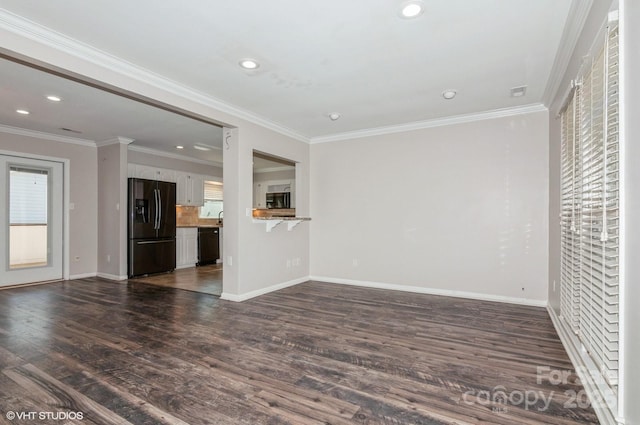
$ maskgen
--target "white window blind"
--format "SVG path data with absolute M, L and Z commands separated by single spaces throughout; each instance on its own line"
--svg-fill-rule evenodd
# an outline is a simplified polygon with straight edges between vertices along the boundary
M 48 202 L 48 173 L 44 170 L 27 169 L 15 167 L 10 167 L 10 203 L 9 212 L 11 225 L 42 224 L 47 224 Z
M 619 244 L 619 152 L 618 129 L 619 106 L 618 101 L 618 23 L 612 23 L 608 29 L 604 48 L 594 58 L 589 68 L 578 84 L 569 103 L 562 113 L 562 162 L 561 263 L 561 316 L 578 337 L 611 387 L 615 389 L 618 378 L 618 350 L 619 332 L 618 328 Z
M 213 182 L 209 181 L 205 181 L 204 186 L 204 200 L 216 200 L 223 201 L 223 187 L 222 183 Z

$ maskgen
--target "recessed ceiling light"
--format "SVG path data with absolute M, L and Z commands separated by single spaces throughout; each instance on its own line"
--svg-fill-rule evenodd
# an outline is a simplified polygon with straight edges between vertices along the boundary
M 242 68 L 250 70 L 256 69 L 260 66 L 258 62 L 252 59 L 247 58 L 240 61 L 239 64 Z
M 527 86 L 518 86 L 520 87 L 515 87 L 511 88 L 510 93 L 511 93 L 511 97 L 521 97 L 525 95 L 526 93 Z
M 193 145 L 194 149 L 202 151 L 209 151 L 210 149 L 209 147 L 198 145 Z
M 424 5 L 422 1 L 418 0 L 409 1 L 402 3 L 400 12 L 400 16 L 404 18 L 408 18 L 408 19 L 417 17 L 424 12 Z
M 184 149 L 184 146 L 180 145 L 175 146 L 176 149 Z
M 341 114 L 336 112 L 334 112 L 329 114 L 329 118 L 333 121 L 334 121 L 338 120 L 341 116 Z
M 62 99 L 59 97 L 54 95 L 50 95 L 46 97 L 49 100 L 53 102 L 60 102 Z
M 453 99 L 457 95 L 457 91 L 455 90 L 449 89 L 444 91 L 443 91 L 442 95 L 444 99 L 449 100 Z
M 29 115 L 30 112 L 24 109 L 18 109 L 15 111 L 19 114 L 25 115 Z

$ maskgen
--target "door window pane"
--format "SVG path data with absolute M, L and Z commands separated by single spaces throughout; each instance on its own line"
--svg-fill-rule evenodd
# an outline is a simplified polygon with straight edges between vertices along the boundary
M 44 266 L 48 265 L 48 185 L 49 175 L 47 170 L 29 169 L 18 167 L 10 167 L 9 214 L 10 237 L 9 250 L 9 269 Z

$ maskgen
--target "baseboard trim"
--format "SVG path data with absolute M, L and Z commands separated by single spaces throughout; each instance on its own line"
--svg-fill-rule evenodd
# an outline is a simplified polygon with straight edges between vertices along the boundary
M 94 277 L 98 276 L 97 275 L 96 271 L 91 273 L 86 273 L 80 274 L 70 275 L 68 280 L 72 280 L 88 278 Z
M 102 278 L 115 281 L 121 281 L 129 279 L 127 275 L 122 276 L 105 273 L 100 273 L 100 272 L 96 274 L 96 276 Z
M 556 331 L 570 359 L 572 364 L 582 383 L 589 400 L 604 400 L 603 395 L 598 384 L 598 377 L 597 367 L 589 357 L 582 347 L 570 331 L 561 322 L 560 318 L 552 308 L 548 305 L 547 310 Z M 618 425 L 624 423 L 624 419 L 620 418 L 616 419 L 616 413 L 605 403 L 600 402 L 592 405 L 601 425 Z M 590 373 L 591 370 L 597 371 L 594 373 Z M 606 386 L 606 384 L 602 383 L 600 384 Z M 604 381 L 601 377 L 599 380 Z
M 523 298 L 510 297 L 462 291 L 420 287 L 408 285 L 401 285 L 381 282 L 377 282 L 354 280 L 321 276 L 310 276 L 309 280 L 364 287 L 379 289 L 393 290 L 423 294 L 436 295 L 496 302 L 515 304 L 538 307 L 547 307 L 547 300 L 535 300 Z
M 309 276 L 300 278 L 277 284 L 264 288 L 252 291 L 242 294 L 231 294 L 227 292 L 223 292 L 220 297 L 221 299 L 230 301 L 239 302 L 245 301 L 250 299 L 296 285 L 302 283 L 309 281 Z
M 188 264 L 184 265 L 176 266 L 175 270 L 183 269 L 188 268 L 196 267 L 196 264 Z

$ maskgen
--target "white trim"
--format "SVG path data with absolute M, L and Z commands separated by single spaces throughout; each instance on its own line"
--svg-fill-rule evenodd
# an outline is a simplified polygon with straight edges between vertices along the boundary
M 128 276 L 124 275 L 120 276 L 112 274 L 99 272 L 95 274 L 98 277 L 114 281 L 123 281 L 128 279 Z
M 251 112 L 178 83 L 151 71 L 135 65 L 43 26 L 3 9 L 0 9 L 0 28 L 7 31 L 55 50 L 60 51 L 120 75 L 183 98 L 201 104 L 274 131 L 300 141 L 307 142 L 309 139 L 293 130 Z
M 112 139 L 101 141 L 96 141 L 95 144 L 97 147 L 101 147 L 106 146 L 118 144 L 127 145 L 129 145 L 134 142 L 134 139 L 118 136 Z
M 619 226 L 619 283 L 619 306 L 618 329 L 619 335 L 618 358 L 618 422 L 622 424 L 625 422 L 623 416 L 626 411 L 626 381 L 627 361 L 626 350 L 627 320 L 626 316 L 627 306 L 631 307 L 634 302 L 626 297 L 627 280 L 627 257 L 632 258 L 630 254 L 632 250 L 627 250 L 627 221 L 626 217 L 627 209 L 627 164 L 631 162 L 627 160 L 627 143 L 631 143 L 630 138 L 627 142 L 627 121 L 635 118 L 628 114 L 627 99 L 627 82 L 627 52 L 632 50 L 626 46 L 627 40 L 631 45 L 632 40 L 627 39 L 626 24 L 631 24 L 630 19 L 626 19 L 626 1 L 619 1 L 618 5 L 619 57 L 619 84 L 618 101 L 620 106 L 619 117 L 619 162 L 621 169 L 619 176 L 619 209 L 620 213 Z M 628 364 L 632 364 L 630 358 Z
M 196 267 L 196 266 L 195 262 L 194 264 L 188 264 L 180 265 L 175 267 L 175 270 L 178 270 L 183 269 Z
M 95 148 L 96 144 L 93 140 L 74 138 L 54 134 L 8 126 L 0 124 L 0 132 L 28 137 L 72 144 Z
M 62 237 L 63 241 L 62 254 L 62 280 L 69 280 L 70 268 L 70 216 L 69 212 L 70 198 L 70 160 L 65 158 L 53 157 L 29 153 L 0 150 L 0 155 L 4 155 L 30 159 L 61 163 L 63 168 L 63 231 Z M 0 131 L 2 130 L 2 126 L 0 126 Z
M 264 288 L 257 290 L 252 291 L 242 294 L 231 294 L 227 292 L 223 292 L 220 297 L 221 299 L 230 301 L 239 302 L 245 301 L 255 297 L 276 291 L 302 283 L 309 281 L 309 276 L 300 278 L 277 284 Z
M 548 305 L 547 310 L 555 329 L 588 396 L 590 400 L 600 400 L 602 399 L 598 384 L 594 378 L 599 375 L 598 369 L 587 352 L 581 353 L 584 351 L 572 332 L 565 327 L 553 308 Z M 618 422 L 615 418 L 615 413 L 608 408 L 603 408 L 601 403 L 596 403 L 593 407 L 597 415 L 601 425 L 619 425 L 625 421 Z M 588 370 L 595 370 L 593 374 L 588 374 Z
M 594 0 L 573 0 L 568 13 L 564 29 L 546 87 L 543 96 L 543 100 L 546 105 L 551 106 L 566 72 L 574 50 L 587 18 Z
M 539 307 L 547 307 L 548 304 L 546 300 L 539 300 L 511 297 L 471 292 L 430 288 L 407 285 L 402 285 L 380 282 L 365 281 L 337 278 L 322 276 L 310 276 L 309 279 L 315 281 L 339 284 L 379 289 L 402 291 L 423 294 L 444 296 L 505 303 Z
M 295 170 L 295 166 L 283 166 L 281 167 L 275 167 L 265 168 L 252 171 L 256 174 L 274 172 Z
M 548 109 L 541 103 L 529 105 L 499 109 L 477 113 L 466 114 L 402 124 L 340 133 L 332 135 L 316 137 L 312 137 L 309 142 L 311 144 L 331 142 L 404 132 L 436 127 L 473 122 L 491 119 L 508 117 L 530 113 L 548 111 Z
M 70 275 L 70 212 L 70 179 L 71 181 L 70 172 L 70 159 L 59 159 L 62 161 L 63 175 L 63 279 L 68 280 Z
M 72 275 L 70 275 L 68 280 L 73 280 L 89 278 L 96 277 L 98 273 L 94 272 L 90 272 L 92 273 L 84 273 Z
M 164 157 L 172 159 L 177 159 L 194 163 L 211 166 L 222 167 L 223 163 L 215 161 L 209 161 L 172 153 L 157 150 L 150 148 L 133 145 L 129 145 L 128 150 Z

